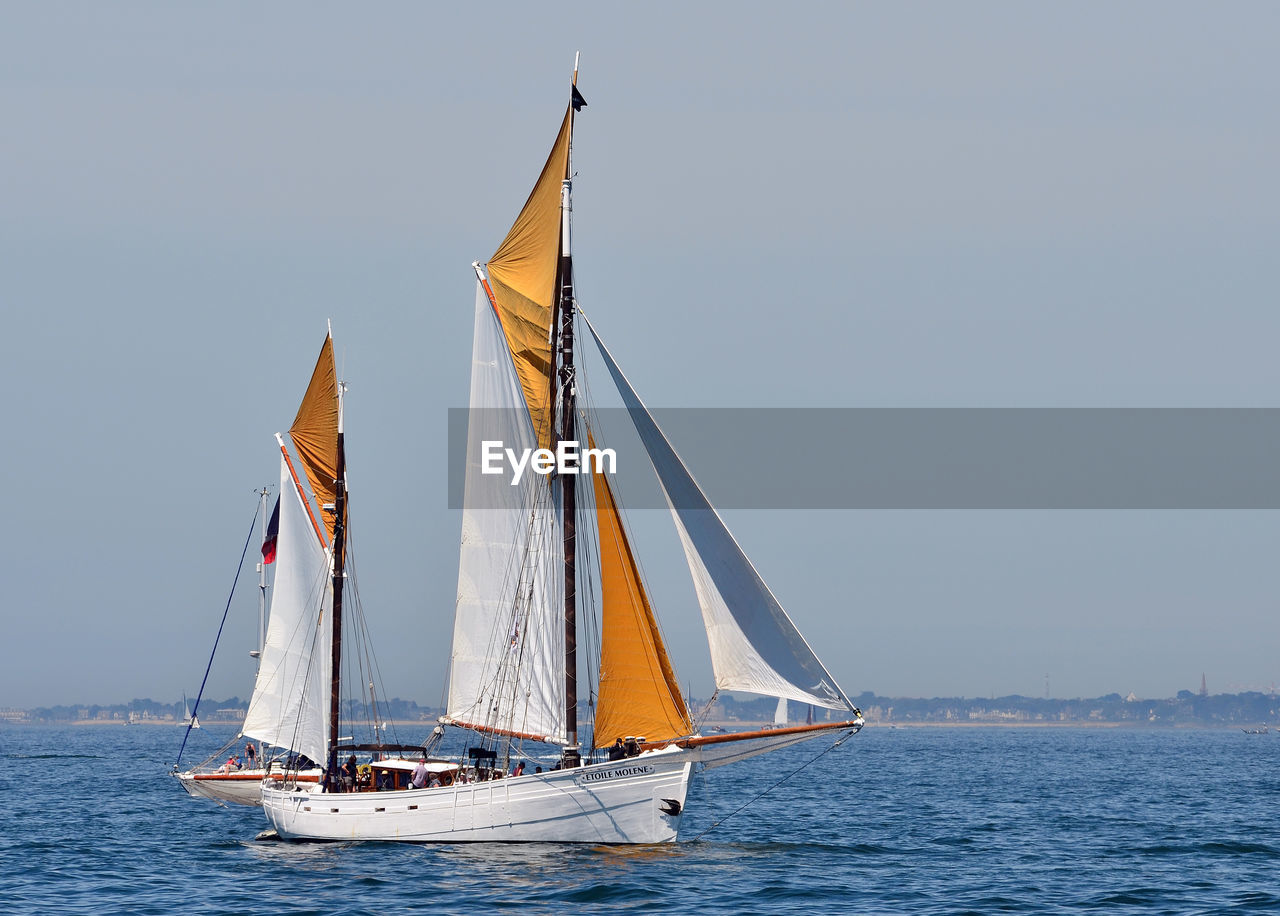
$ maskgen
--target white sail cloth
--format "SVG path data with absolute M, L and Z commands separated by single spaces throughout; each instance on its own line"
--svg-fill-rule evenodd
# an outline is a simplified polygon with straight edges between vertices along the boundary
M 252 698 L 242 732 L 248 737 L 301 753 L 323 766 L 326 759 L 328 740 L 332 588 L 329 555 L 318 539 L 283 455 L 281 461 L 280 511 L 275 578 L 269 625 Z
M 468 438 L 458 586 L 446 717 L 459 723 L 536 736 L 554 743 L 565 743 L 563 578 L 561 532 L 550 478 L 526 472 L 515 486 L 508 464 L 501 474 L 483 474 L 483 442 L 498 442 L 518 455 L 538 447 L 531 419 L 500 323 L 481 284 L 477 284 Z
M 718 689 L 745 691 L 838 709 L 854 709 L 747 558 L 612 357 L 593 326 L 583 315 L 654 467 L 671 511 L 686 555 L 704 619 Z

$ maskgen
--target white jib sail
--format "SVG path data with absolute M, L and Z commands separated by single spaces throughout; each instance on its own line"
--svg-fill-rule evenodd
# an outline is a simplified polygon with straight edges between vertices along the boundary
M 584 317 L 648 454 L 672 512 L 691 573 L 706 627 L 717 689 L 752 692 L 837 709 L 853 708 L 744 553 L 626 378 L 593 327 Z
M 322 765 L 327 755 L 331 656 L 330 616 L 332 604 L 331 570 L 328 551 L 321 546 L 283 456 L 281 460 L 280 508 L 275 577 L 268 629 L 252 698 L 243 728 L 245 736 L 295 751 Z
M 481 285 L 477 284 L 468 440 L 459 571 L 448 698 L 447 717 L 454 721 L 541 737 L 555 743 L 565 743 L 563 583 L 561 531 L 550 479 L 527 469 L 516 485 L 507 459 L 489 463 L 502 469 L 500 474 L 483 474 L 484 442 L 498 442 L 518 456 L 538 447 L 532 424 L 501 326 Z

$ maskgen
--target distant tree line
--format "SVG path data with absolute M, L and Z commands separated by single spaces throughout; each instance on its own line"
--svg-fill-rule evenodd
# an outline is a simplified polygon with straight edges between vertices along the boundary
M 852 699 L 871 723 L 1022 723 L 1095 722 L 1137 725 L 1225 725 L 1254 726 L 1280 724 L 1280 699 L 1270 694 L 1251 692 L 1202 696 L 1184 689 L 1171 699 L 1145 699 L 1113 693 L 1095 698 L 1040 698 L 1015 695 L 992 698 L 937 697 L 933 698 L 884 697 L 867 691 Z M 759 722 L 773 721 L 777 700 L 766 698 L 743 698 L 727 695 L 718 697 L 710 718 L 728 721 Z M 789 703 L 788 718 L 791 725 L 805 722 L 810 712 L 804 704 Z M 813 707 L 813 721 L 828 721 L 828 709 Z
M 226 699 L 205 698 L 200 701 L 197 709 L 193 700 L 170 702 L 155 701 L 149 698 L 135 699 L 123 704 L 76 704 L 34 708 L 25 711 L 29 721 L 50 723 L 95 720 L 155 719 L 181 721 L 185 718 L 188 709 L 205 722 L 241 721 L 247 710 L 247 700 L 234 696 Z M 438 708 L 420 706 L 416 701 L 394 698 L 378 702 L 378 716 L 385 720 L 434 720 L 441 714 Z M 365 715 L 366 709 L 362 701 L 349 701 L 344 706 L 343 714 L 353 717 Z

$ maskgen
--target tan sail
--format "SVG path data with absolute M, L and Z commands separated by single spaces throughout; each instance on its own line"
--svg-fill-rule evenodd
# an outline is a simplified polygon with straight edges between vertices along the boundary
M 493 299 L 530 412 L 539 447 L 548 447 L 551 434 L 552 378 L 551 327 L 554 319 L 555 283 L 560 254 L 562 182 L 567 176 L 573 115 L 572 106 L 566 113 L 557 138 L 537 183 L 508 234 L 487 264 Z
M 337 453 L 339 410 L 336 371 L 331 337 L 326 337 L 311 380 L 296 417 L 289 431 L 300 458 L 317 504 L 321 507 L 326 535 L 334 530 L 334 505 L 336 501 Z
M 599 747 L 610 745 L 619 737 L 644 737 L 653 743 L 691 734 L 693 727 L 638 572 L 638 570 L 605 473 L 593 474 L 601 559 L 602 605 L 601 664 L 594 744 Z

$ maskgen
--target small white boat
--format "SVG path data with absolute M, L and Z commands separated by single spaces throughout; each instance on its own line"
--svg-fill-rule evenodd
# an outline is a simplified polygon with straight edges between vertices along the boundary
M 190 770 L 175 774 L 181 785 L 191 796 L 207 798 L 225 804 L 256 806 L 261 804 L 261 784 L 268 771 L 262 768 L 245 768 L 228 772 L 201 772 Z M 313 783 L 318 781 L 321 772 L 318 768 L 298 773 L 294 777 L 299 784 Z
M 302 688 L 299 682 L 326 678 L 322 656 L 312 672 L 310 647 L 298 648 L 298 628 L 303 610 L 313 606 L 311 592 L 316 571 L 327 567 L 323 530 L 316 517 L 291 527 L 284 538 L 279 529 L 280 499 L 270 516 L 267 511 L 269 489 L 259 490 L 260 535 L 258 649 L 250 653 L 259 663 L 247 714 L 238 735 L 201 763 L 182 772 L 175 763 L 172 774 L 189 794 L 226 804 L 261 805 L 261 780 L 270 773 L 291 765 L 294 779 L 301 784 L 317 782 L 322 771 L 300 754 L 323 754 L 323 746 L 295 739 L 315 733 L 315 709 L 292 705 Z M 322 431 L 337 424 L 336 407 L 332 417 L 325 414 L 324 403 L 329 387 L 336 385 L 332 337 L 327 333 L 313 376 L 289 435 L 305 459 L 318 426 Z M 281 457 L 281 493 L 292 491 L 294 501 L 303 487 L 279 433 L 276 437 Z M 185 725 L 189 731 L 202 727 L 183 697 Z M 276 565 L 269 623 L 267 566 Z M 313 498 L 323 506 L 327 493 L 322 481 L 313 483 Z M 327 473 L 315 465 L 306 466 L 309 475 Z M 269 767 L 254 765 L 263 759 L 272 761 Z M 245 741 L 254 748 L 250 757 Z M 303 760 L 301 772 L 294 761 Z

